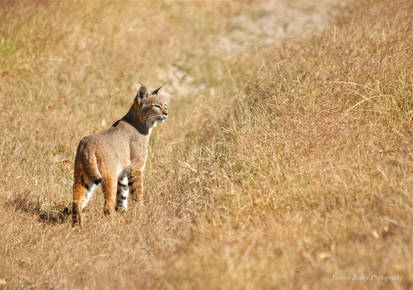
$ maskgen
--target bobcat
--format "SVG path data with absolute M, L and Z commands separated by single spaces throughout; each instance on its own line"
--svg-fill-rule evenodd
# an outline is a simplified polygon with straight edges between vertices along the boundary
M 73 226 L 77 223 L 82 226 L 81 212 L 92 197 L 98 185 L 102 182 L 102 190 L 104 194 L 104 213 L 108 215 L 112 213 L 114 208 L 127 210 L 129 189 L 133 200 L 137 201 L 139 205 L 143 205 L 143 173 L 147 156 L 149 140 L 152 128 L 156 126 L 157 122 L 163 122 L 168 116 L 166 104 L 162 102 L 162 97 L 159 93 L 162 86 L 155 90 L 149 95 L 146 87 L 142 85 L 138 91 L 133 103 L 128 112 L 124 117 L 117 121 L 108 129 L 98 134 L 85 137 L 79 143 L 76 154 L 74 168 L 73 200 L 72 211 Z

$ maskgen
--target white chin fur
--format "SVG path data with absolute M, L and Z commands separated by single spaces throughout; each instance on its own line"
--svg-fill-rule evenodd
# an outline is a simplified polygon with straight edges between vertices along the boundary
M 148 128 L 156 127 L 157 123 L 157 121 L 151 122 L 153 121 L 148 121 L 147 120 L 146 125 Z

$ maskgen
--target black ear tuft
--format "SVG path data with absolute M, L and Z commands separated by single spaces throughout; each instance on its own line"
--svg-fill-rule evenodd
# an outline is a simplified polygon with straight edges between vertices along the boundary
M 143 85 L 142 84 L 136 96 L 136 100 L 137 99 L 141 101 L 145 101 L 147 97 L 148 93 L 147 88 Z
M 164 82 L 160 87 L 154 90 L 151 94 L 153 95 L 157 95 L 162 87 L 166 84 Z

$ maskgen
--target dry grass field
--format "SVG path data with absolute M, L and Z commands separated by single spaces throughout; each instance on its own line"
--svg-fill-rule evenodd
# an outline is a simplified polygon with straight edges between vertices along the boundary
M 413 2 L 409 0 L 364 0 L 341 4 L 337 1 L 275 1 L 271 5 L 266 1 L 235 2 L 231 1 L 190 2 L 166 1 L 0 1 L 0 263 L 0 288 L 11 289 L 377 289 L 413 289 Z M 127 112 L 140 82 L 152 88 L 163 82 L 167 82 L 165 92 L 170 98 L 170 118 L 154 130 L 145 176 L 145 208 L 140 212 L 132 205 L 128 212 L 107 217 L 103 216 L 103 198 L 100 190 L 85 211 L 83 229 L 71 227 L 70 212 L 74 154 L 80 137 L 103 130 Z M 288 12 L 285 19 L 276 7 Z

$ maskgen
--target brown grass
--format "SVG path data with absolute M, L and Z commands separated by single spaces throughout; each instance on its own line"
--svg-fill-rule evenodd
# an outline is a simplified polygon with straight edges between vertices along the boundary
M 41 1 L 5 2 L 0 5 L 0 131 L 1 136 L 0 159 L 0 279 L 5 279 L 5 288 L 79 288 L 266 289 L 270 288 L 291 289 L 407 289 L 413 287 L 412 241 L 413 211 L 413 37 L 412 2 L 407 0 L 389 1 L 355 1 L 341 12 L 334 24 L 318 36 L 235 53 L 212 53 L 214 36 L 226 33 L 232 16 L 250 13 L 248 3 L 218 2 L 187 3 L 177 2 L 71 2 Z M 122 115 L 128 107 L 139 80 L 153 87 L 159 84 L 158 71 L 168 68 L 171 62 L 206 88 L 195 95 L 175 96 L 170 107 L 171 117 L 154 132 L 146 175 L 145 209 L 140 215 L 133 206 L 126 214 L 104 218 L 102 197 L 99 193 L 87 208 L 84 229 L 72 228 L 68 219 L 75 147 L 82 136 L 101 130 Z M 372 275 L 401 277 L 395 280 L 383 281 Z M 365 275 L 369 281 L 354 281 Z

